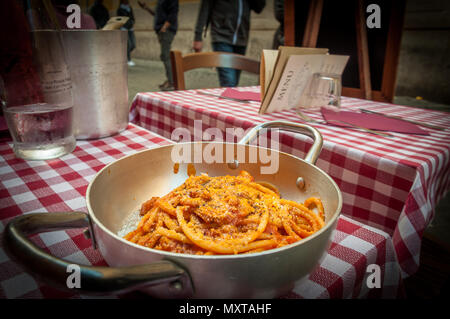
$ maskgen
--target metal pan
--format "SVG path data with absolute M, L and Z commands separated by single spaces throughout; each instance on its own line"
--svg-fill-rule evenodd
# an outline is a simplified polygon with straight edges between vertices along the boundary
M 81 266 L 80 292 L 104 293 L 140 290 L 160 298 L 270 298 L 280 296 L 292 289 L 294 282 L 308 275 L 324 255 L 328 247 L 342 207 L 342 196 L 335 182 L 324 172 L 314 165 L 322 146 L 322 137 L 316 129 L 306 125 L 280 121 L 275 121 L 256 126 L 238 144 L 216 143 L 215 147 L 221 147 L 225 153 L 231 149 L 235 151 L 244 151 L 247 156 L 251 151 L 263 149 L 248 143 L 264 128 L 279 128 L 311 136 L 315 140 L 304 160 L 282 152 L 271 150 L 279 155 L 279 170 L 276 174 L 266 175 L 260 173 L 261 162 L 253 163 L 202 163 L 194 164 L 197 172 L 207 172 L 210 176 L 237 175 L 242 168 L 253 175 L 256 181 L 265 181 L 277 186 L 284 198 L 301 201 L 311 196 L 321 196 L 325 210 L 325 226 L 309 237 L 291 245 L 258 253 L 235 255 L 217 255 L 209 256 L 172 253 L 143 247 L 124 240 L 118 233 L 136 216 L 142 202 L 153 196 L 164 195 L 183 182 L 187 177 L 185 164 L 180 164 L 179 174 L 174 174 L 171 153 L 174 145 L 147 150 L 125 157 L 106 166 L 98 173 L 88 187 L 86 197 L 89 214 L 80 212 L 27 214 L 12 220 L 4 230 L 4 246 L 8 252 L 30 271 L 61 287 L 66 288 L 68 262 L 50 255 L 33 245 L 25 236 L 41 232 L 72 228 L 88 227 L 94 247 L 98 248 L 110 267 L 99 267 Z M 186 144 L 193 148 L 211 147 L 211 143 L 200 142 Z

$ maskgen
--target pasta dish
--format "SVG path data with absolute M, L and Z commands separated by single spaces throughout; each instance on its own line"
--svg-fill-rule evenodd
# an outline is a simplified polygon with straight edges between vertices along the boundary
M 281 198 L 277 192 L 254 181 L 253 177 L 246 171 L 242 171 L 238 176 L 223 176 L 211 177 L 205 174 L 189 176 L 184 183 L 163 197 L 153 197 L 142 204 L 140 211 L 141 219 L 136 229 L 123 237 L 128 241 L 151 248 L 179 253 L 213 255 L 226 254 L 253 253 L 284 246 L 296 242 L 313 234 L 324 226 L 324 208 L 319 198 L 311 197 L 301 203 Z

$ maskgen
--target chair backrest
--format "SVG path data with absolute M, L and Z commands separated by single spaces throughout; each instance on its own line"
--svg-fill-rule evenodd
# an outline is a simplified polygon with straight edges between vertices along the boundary
M 242 55 L 232 53 L 220 52 L 207 52 L 193 53 L 182 56 L 181 51 L 170 51 L 171 58 L 172 70 L 175 90 L 181 90 L 185 89 L 184 72 L 197 68 L 218 67 L 226 67 L 245 71 L 256 74 L 259 74 L 259 61 L 254 60 Z

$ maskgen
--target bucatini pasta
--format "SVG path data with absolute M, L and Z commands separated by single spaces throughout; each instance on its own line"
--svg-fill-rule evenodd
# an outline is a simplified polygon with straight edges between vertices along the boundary
M 210 255 L 215 254 L 234 254 L 258 252 L 290 244 L 309 236 L 324 226 L 324 208 L 319 198 L 313 197 L 307 199 L 303 204 L 281 198 L 277 193 L 267 187 L 254 182 L 253 178 L 247 171 L 243 171 L 237 176 L 226 176 L 210 177 L 205 174 L 198 176 L 191 175 L 182 185 L 163 197 L 153 197 L 142 204 L 140 214 L 143 216 L 135 230 L 127 234 L 124 238 L 139 245 L 161 250 L 181 253 Z

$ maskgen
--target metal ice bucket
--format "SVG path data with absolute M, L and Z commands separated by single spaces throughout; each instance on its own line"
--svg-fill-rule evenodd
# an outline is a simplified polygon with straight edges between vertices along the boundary
M 74 105 L 74 133 L 77 139 L 101 138 L 115 134 L 125 129 L 128 122 L 128 112 L 127 57 L 127 32 L 118 30 L 63 30 L 63 39 L 67 54 L 67 62 L 70 68 L 73 87 Z

